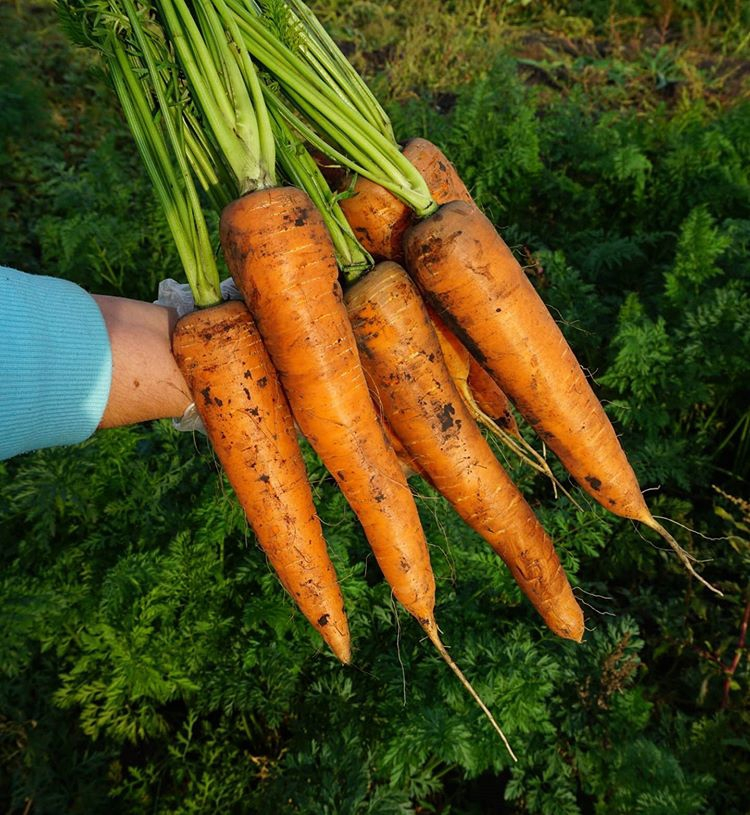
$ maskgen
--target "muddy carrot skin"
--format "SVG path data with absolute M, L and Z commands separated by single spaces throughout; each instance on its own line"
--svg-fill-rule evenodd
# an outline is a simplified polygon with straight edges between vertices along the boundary
M 350 661 L 350 639 L 344 604 L 333 566 L 329 558 L 313 500 L 291 413 L 274 369 L 250 315 L 243 303 L 235 301 L 188 314 L 178 322 L 173 338 L 173 354 L 189 386 L 211 442 L 260 544 L 286 590 L 342 662 Z
M 333 249 L 321 217 L 306 194 L 289 186 L 258 191 L 231 203 L 221 217 L 221 240 L 228 266 L 250 309 L 279 375 L 299 427 L 339 485 L 359 519 L 380 566 L 397 599 L 426 629 L 435 629 L 434 612 L 435 587 L 426 542 L 413 498 L 392 448 L 387 443 L 372 404 L 343 300 Z
M 650 516 L 634 474 L 610 422 L 554 319 L 491 222 L 476 208 L 459 201 L 444 205 L 433 217 L 412 227 L 405 238 L 408 268 L 429 302 L 493 378 L 580 484 L 593 497 L 611 511 L 621 516 L 641 521 Z
M 399 260 L 403 258 L 402 235 L 414 220 L 412 210 L 386 189 L 363 177 L 358 177 L 353 186 L 351 196 L 341 200 L 340 205 L 358 241 L 376 260 L 389 259 Z
M 398 264 L 383 262 L 348 291 L 346 301 L 364 366 L 387 421 L 417 465 L 471 527 L 477 531 L 507 563 L 516 581 L 554 632 L 563 637 L 580 641 L 583 634 L 583 616 L 551 541 L 522 496 L 495 457 L 463 403 L 444 362 L 438 338 L 415 286 Z
M 468 204 L 475 204 L 466 186 L 451 162 L 439 148 L 424 138 L 414 138 L 405 143 L 403 153 L 420 173 L 426 182 L 433 200 L 439 205 L 455 201 L 462 201 Z

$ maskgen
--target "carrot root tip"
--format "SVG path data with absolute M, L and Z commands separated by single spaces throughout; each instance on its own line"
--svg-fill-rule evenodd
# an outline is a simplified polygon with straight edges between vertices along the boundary
M 675 552 L 682 563 L 690 574 L 711 591 L 721 597 L 724 596 L 723 592 L 716 588 L 698 573 L 695 570 L 692 562 L 696 559 L 687 552 L 665 528 L 657 521 L 653 517 L 649 517 L 644 523 L 663 538 Z
M 468 680 L 450 656 L 440 638 L 436 624 L 433 620 L 429 625 L 423 625 L 426 634 L 442 658 L 451 669 L 488 719 L 500 737 L 509 754 L 514 762 L 518 762 L 518 758 L 513 751 L 506 736 L 495 719 L 491 712 Z

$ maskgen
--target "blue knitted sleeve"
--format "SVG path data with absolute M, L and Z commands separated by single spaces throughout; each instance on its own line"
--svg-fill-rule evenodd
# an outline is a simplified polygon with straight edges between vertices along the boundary
M 108 400 L 112 373 L 112 362 L 109 338 L 102 314 L 93 298 L 79 286 L 66 280 L 24 273 L 0 266 L 0 459 L 39 448 L 77 443 L 91 435 L 99 424 Z

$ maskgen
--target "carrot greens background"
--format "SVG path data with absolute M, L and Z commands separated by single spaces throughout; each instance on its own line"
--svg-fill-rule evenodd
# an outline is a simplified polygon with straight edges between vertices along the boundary
M 355 649 L 354 666 L 341 668 L 287 599 L 248 530 L 204 439 L 176 433 L 167 422 L 103 432 L 78 447 L 38 452 L 0 463 L 0 803 L 6 813 L 309 813 L 313 815 L 540 813 L 547 815 L 745 815 L 750 802 L 750 718 L 747 649 L 741 631 L 750 602 L 750 8 L 739 0 L 552 1 L 316 0 L 316 10 L 388 106 L 400 136 L 425 135 L 443 146 L 519 258 L 598 385 L 655 511 L 697 531 L 670 527 L 727 596 L 721 601 L 697 586 L 655 540 L 587 502 L 583 513 L 510 461 L 513 473 L 556 541 L 586 609 L 589 632 L 582 647 L 549 635 L 494 555 L 423 482 L 415 482 L 438 583 L 437 617 L 452 653 L 499 719 L 521 759 L 514 768 L 490 728 L 409 619 L 395 608 L 352 513 L 315 457 L 305 451 L 315 496 L 346 598 Z M 126 129 L 88 54 L 69 47 L 49 3 L 20 0 L 0 5 L 0 263 L 68 278 L 94 291 L 153 300 L 158 280 L 178 274 L 179 262 Z

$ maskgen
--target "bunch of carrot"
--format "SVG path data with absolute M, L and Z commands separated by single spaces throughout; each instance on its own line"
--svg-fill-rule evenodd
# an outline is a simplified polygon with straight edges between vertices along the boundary
M 200 309 L 177 324 L 173 347 L 211 441 L 265 553 L 300 608 L 343 663 L 350 659 L 349 633 L 342 599 L 315 510 L 294 431 L 295 422 L 327 467 L 354 510 L 396 599 L 410 612 L 498 729 L 496 723 L 446 652 L 434 617 L 435 587 L 425 538 L 402 466 L 425 477 L 503 559 L 523 591 L 555 633 L 580 642 L 584 618 L 548 535 L 493 453 L 476 422 L 488 427 L 537 469 L 549 472 L 546 462 L 521 438 L 507 397 L 590 495 L 616 514 L 642 522 L 668 539 L 692 572 L 688 557 L 651 515 L 613 429 L 559 329 L 502 239 L 477 207 L 446 157 L 422 138 L 397 146 L 387 116 L 301 0 L 205 0 L 60 0 L 69 28 L 104 54 L 109 73 L 167 215 Z M 227 265 L 245 303 L 220 303 L 216 270 L 194 182 L 221 213 L 221 243 Z M 325 167 L 340 166 L 339 190 L 331 190 L 308 149 L 311 145 Z M 277 185 L 277 172 L 294 185 Z

